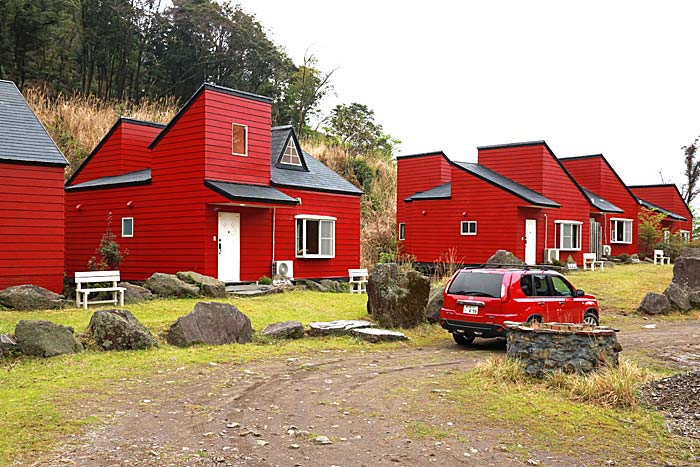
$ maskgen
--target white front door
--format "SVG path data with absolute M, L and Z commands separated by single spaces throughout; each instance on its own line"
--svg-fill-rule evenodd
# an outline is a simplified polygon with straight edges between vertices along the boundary
M 236 282 L 240 280 L 240 213 L 218 212 L 218 279 L 227 282 Z
M 535 219 L 526 219 L 525 232 L 525 263 L 532 265 L 536 264 L 537 249 L 536 248 L 536 224 L 537 224 Z

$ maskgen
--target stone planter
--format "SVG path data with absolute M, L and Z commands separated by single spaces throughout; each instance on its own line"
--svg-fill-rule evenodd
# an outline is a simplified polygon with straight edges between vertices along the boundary
M 522 360 L 527 373 L 532 376 L 541 377 L 546 373 L 560 370 L 566 373 L 586 374 L 603 366 L 618 366 L 618 354 L 622 349 L 616 338 L 616 331 L 608 327 L 579 324 L 545 323 L 535 323 L 531 326 L 523 323 L 506 322 L 507 330 L 507 353 L 509 357 Z

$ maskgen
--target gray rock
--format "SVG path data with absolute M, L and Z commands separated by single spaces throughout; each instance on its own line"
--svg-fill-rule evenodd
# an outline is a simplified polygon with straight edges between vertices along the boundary
M 83 347 L 75 338 L 73 334 L 73 328 L 54 323 L 47 321 L 36 321 L 22 320 L 17 323 L 15 330 L 15 338 L 21 352 L 27 355 L 43 357 L 50 357 L 63 354 L 82 352 Z
M 383 329 L 365 328 L 360 328 L 358 329 L 353 329 L 351 332 L 352 335 L 363 340 L 368 341 L 373 343 L 406 340 L 409 338 L 404 334 L 400 332 Z
M 6 334 L 0 334 L 0 358 L 7 354 L 19 351 L 19 348 L 13 336 Z
M 683 312 L 687 312 L 692 308 L 689 299 L 688 290 L 674 282 L 671 282 L 663 294 L 667 297 L 672 308 Z
M 155 294 L 161 297 L 168 297 L 187 298 L 199 296 L 200 292 L 198 287 L 180 280 L 176 275 L 160 273 L 155 273 L 145 281 L 144 286 Z
M 700 308 L 700 290 L 695 290 L 697 291 L 691 291 L 688 293 L 689 303 L 690 303 L 691 307 L 696 309 Z
M 98 346 L 104 350 L 131 350 L 146 349 L 158 346 L 157 340 L 145 326 L 128 310 L 118 310 L 100 310 L 95 312 L 92 316 L 88 326 L 87 333 L 92 335 Z
M 700 248 L 694 247 L 682 247 L 680 250 L 680 257 L 700 257 Z
M 29 284 L 12 286 L 0 291 L 0 305 L 10 309 L 26 311 L 27 310 L 38 310 L 62 308 L 65 303 L 64 296 L 55 293 L 51 291 L 35 285 Z
M 232 305 L 223 303 L 198 302 L 192 312 L 179 318 L 170 328 L 166 338 L 168 343 L 175 346 L 184 347 L 200 343 L 218 345 L 236 343 L 242 344 L 251 342 L 252 328 L 249 318 Z
M 124 304 L 132 304 L 141 303 L 155 298 L 152 292 L 144 287 L 133 284 L 126 282 L 120 282 L 117 286 L 125 288 L 124 297 Z
M 673 282 L 691 291 L 696 290 L 700 290 L 700 257 L 680 257 L 675 260 L 673 268 Z
M 320 285 L 328 291 L 334 293 L 341 293 L 345 291 L 342 284 L 338 281 L 326 279 L 320 281 Z
M 525 263 L 518 258 L 512 253 L 508 251 L 504 250 L 498 250 L 487 260 L 487 264 L 492 265 L 521 265 Z
M 303 324 L 297 321 L 285 321 L 287 322 L 274 323 L 267 326 L 261 331 L 261 335 L 274 338 L 300 338 L 304 336 L 305 332 Z
M 380 326 L 392 328 L 409 328 L 425 322 L 425 308 L 427 304 L 430 290 L 429 280 L 416 270 L 405 272 L 395 263 L 376 264 L 369 277 L 367 286 L 368 304 L 368 309 L 374 317 Z
M 444 286 L 435 286 L 430 289 L 429 299 L 425 309 L 425 316 L 426 320 L 430 323 L 435 323 L 439 322 L 440 318 L 440 309 L 442 308 L 444 301 Z
M 350 335 L 353 329 L 366 328 L 374 326 L 371 322 L 363 320 L 338 320 L 330 322 L 315 322 L 309 323 L 309 336 L 327 336 Z
M 178 278 L 185 282 L 196 285 L 201 291 L 204 296 L 215 298 L 226 298 L 226 290 L 225 283 L 213 277 L 207 276 L 191 271 L 179 272 L 176 274 Z
M 665 295 L 651 292 L 649 292 L 644 297 L 638 309 L 638 311 L 649 314 L 667 314 L 672 309 L 669 300 Z
M 328 288 L 327 288 L 323 286 L 317 282 L 308 280 L 304 283 L 309 290 L 323 292 L 329 292 Z

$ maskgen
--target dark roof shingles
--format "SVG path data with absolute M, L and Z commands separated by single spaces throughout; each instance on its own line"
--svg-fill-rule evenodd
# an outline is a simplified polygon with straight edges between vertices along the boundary
M 687 221 L 688 219 L 678 214 L 671 211 L 665 209 L 659 206 L 647 201 L 640 198 L 637 198 L 640 204 L 644 207 L 648 209 L 654 210 L 665 214 L 672 219 L 682 221 Z
M 296 205 L 299 202 L 294 198 L 287 195 L 274 188 L 266 186 L 242 184 L 212 180 L 205 180 L 204 184 L 211 189 L 225 197 L 231 200 L 236 201 L 260 202 L 264 203 Z
M 0 80 L 0 160 L 6 160 L 39 164 L 60 165 L 64 166 L 68 164 L 66 159 L 29 106 L 19 90 L 13 82 Z
M 78 191 L 90 189 L 109 188 L 142 184 L 146 184 L 151 182 L 151 169 L 144 169 L 115 176 L 107 176 L 66 187 L 65 191 Z
M 586 189 L 585 187 L 581 186 L 582 190 L 587 197 L 591 205 L 600 210 L 604 212 L 617 213 L 624 213 L 624 210 L 623 210 L 612 203 L 606 200 Z
M 425 191 L 415 193 L 403 200 L 408 202 L 418 200 L 445 199 L 449 199 L 451 196 L 451 183 L 447 183 Z

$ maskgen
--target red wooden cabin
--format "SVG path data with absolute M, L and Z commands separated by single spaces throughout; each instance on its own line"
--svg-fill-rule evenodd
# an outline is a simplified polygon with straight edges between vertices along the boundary
M 398 157 L 397 210 L 398 235 L 405 253 L 414 256 L 419 263 L 445 262 L 452 263 L 484 263 L 497 249 L 507 249 L 530 264 L 544 262 L 545 255 L 565 260 L 570 256 L 582 265 L 582 254 L 589 251 L 589 202 L 584 192 L 562 165 L 544 141 L 479 147 L 478 163 L 452 162 L 441 152 Z
M 662 222 L 662 227 L 668 230 L 671 234 L 679 233 L 681 240 L 687 241 L 691 241 L 692 223 L 692 214 L 675 184 L 659 184 L 655 185 L 642 185 L 629 187 L 632 192 L 638 199 L 640 206 L 650 209 L 665 213 L 666 217 Z
M 13 82 L 0 80 L 0 289 L 15 285 L 34 284 L 59 293 L 63 291 L 64 251 L 64 172 L 67 161 L 30 108 Z
M 107 217 L 111 214 L 112 229 L 120 246 L 130 251 L 120 268 L 124 280 L 143 280 L 155 272 L 196 271 L 228 282 L 251 281 L 274 274 L 275 262 L 290 262 L 295 278 L 347 278 L 347 269 L 359 266 L 360 190 L 307 153 L 303 152 L 291 127 L 271 128 L 271 102 L 269 98 L 205 83 L 166 126 L 123 118 L 119 120 L 66 184 L 66 245 L 68 274 L 85 269 L 106 228 Z
M 623 254 L 633 255 L 638 252 L 637 236 L 638 232 L 638 214 L 639 206 L 636 198 L 602 154 L 559 159 L 564 166 L 584 190 L 588 196 L 590 204 L 591 251 L 596 252 L 599 258 L 604 254 L 616 256 Z

